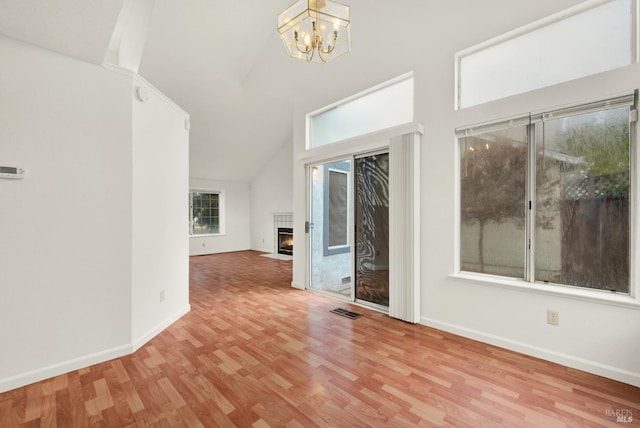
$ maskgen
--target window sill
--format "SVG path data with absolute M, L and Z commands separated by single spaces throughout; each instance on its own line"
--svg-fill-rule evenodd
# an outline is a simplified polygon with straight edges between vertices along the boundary
M 226 236 L 226 233 L 220 233 L 216 234 L 205 234 L 189 235 L 189 238 L 204 238 L 213 237 Z
M 640 301 L 637 299 L 627 294 L 621 294 L 605 291 L 584 289 L 579 289 L 575 287 L 556 285 L 550 285 L 538 283 L 530 283 L 523 280 L 505 278 L 497 276 L 467 273 L 461 272 L 460 273 L 448 275 L 451 278 L 473 283 L 514 289 L 537 294 L 542 294 L 555 296 L 617 306 L 640 310 Z

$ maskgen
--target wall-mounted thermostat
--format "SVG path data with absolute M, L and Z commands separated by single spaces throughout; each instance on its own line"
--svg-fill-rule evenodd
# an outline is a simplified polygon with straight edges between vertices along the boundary
M 0 167 L 0 178 L 19 179 L 25 178 L 24 177 L 25 172 L 24 168 L 17 167 L 1 166 Z

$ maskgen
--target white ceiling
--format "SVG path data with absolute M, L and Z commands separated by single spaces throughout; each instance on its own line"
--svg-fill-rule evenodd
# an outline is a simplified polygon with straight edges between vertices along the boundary
M 113 30 L 124 0 L 115 0 L 103 1 L 89 0 L 85 1 L 79 0 L 0 0 L 0 32 L 7 36 L 97 64 L 101 64 L 110 41 Z
M 418 4 L 420 0 L 400 0 L 392 2 L 372 2 L 365 0 L 342 0 L 351 6 L 353 51 L 328 64 L 310 64 L 289 58 L 276 32 L 277 15 L 294 0 L 156 0 L 138 73 L 156 86 L 191 115 L 190 154 L 191 176 L 221 180 L 250 181 L 283 144 L 292 139 L 293 104 L 313 99 L 331 102 L 410 70 L 406 53 L 395 44 L 398 38 L 411 42 L 410 29 L 422 23 L 418 15 L 403 16 L 401 4 Z M 124 0 L 0 0 L 0 32 L 8 36 L 93 63 L 102 64 Z

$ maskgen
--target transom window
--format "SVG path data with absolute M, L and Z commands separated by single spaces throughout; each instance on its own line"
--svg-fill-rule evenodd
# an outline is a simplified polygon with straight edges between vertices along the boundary
M 221 233 L 220 228 L 220 192 L 206 192 L 192 191 L 189 193 L 190 209 L 189 213 L 190 217 L 190 235 L 196 235 L 217 234 Z
M 626 66 L 635 61 L 634 54 L 635 49 L 633 9 L 635 2 L 630 0 L 597 0 L 586 2 L 560 13 L 460 52 L 456 56 L 457 84 L 457 108 L 468 107 L 606 71 Z
M 630 293 L 630 217 L 632 189 L 630 177 L 633 143 L 631 130 L 635 119 L 634 94 L 617 98 L 561 110 L 552 111 L 474 127 L 458 129 L 460 161 L 460 271 L 497 275 L 537 282 Z
M 414 83 L 412 74 L 408 74 L 384 83 L 307 115 L 307 148 L 317 147 L 411 122 L 414 115 Z

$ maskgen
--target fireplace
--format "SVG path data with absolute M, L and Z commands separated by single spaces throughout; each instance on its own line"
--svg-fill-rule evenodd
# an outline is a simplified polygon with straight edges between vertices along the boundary
M 293 228 L 277 228 L 277 248 L 278 254 L 293 255 Z

